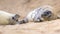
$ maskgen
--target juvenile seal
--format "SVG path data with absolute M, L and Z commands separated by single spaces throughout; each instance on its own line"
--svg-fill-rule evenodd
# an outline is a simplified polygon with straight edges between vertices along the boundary
M 10 13 L 0 10 L 0 25 L 5 25 L 9 24 L 13 25 L 11 24 L 16 24 L 18 20 L 19 16 L 20 17 L 18 14 L 14 14 Z

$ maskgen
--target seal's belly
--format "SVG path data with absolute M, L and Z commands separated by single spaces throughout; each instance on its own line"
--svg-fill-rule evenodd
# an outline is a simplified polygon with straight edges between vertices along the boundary
M 0 24 L 4 25 L 2 24 L 8 24 L 9 23 L 8 16 L 4 15 L 4 16 L 0 14 Z

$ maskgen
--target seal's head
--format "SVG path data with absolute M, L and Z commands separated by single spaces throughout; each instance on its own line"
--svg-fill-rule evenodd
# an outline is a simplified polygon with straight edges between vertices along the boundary
M 12 19 L 18 21 L 18 18 L 21 16 L 17 14 L 14 14 L 16 15 L 12 17 Z
M 42 18 L 47 19 L 51 18 L 52 14 L 52 12 L 47 10 L 42 14 Z
M 9 19 L 10 23 L 8 24 L 14 25 L 12 24 L 17 24 L 18 22 L 18 18 L 19 20 L 20 15 L 16 14 L 13 16 L 11 16 L 13 17 Z

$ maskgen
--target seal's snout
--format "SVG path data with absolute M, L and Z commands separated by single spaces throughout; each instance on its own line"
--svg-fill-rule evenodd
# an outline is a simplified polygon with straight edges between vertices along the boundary
M 17 23 L 22 24 L 29 23 L 24 20 L 17 21 L 19 22 Z

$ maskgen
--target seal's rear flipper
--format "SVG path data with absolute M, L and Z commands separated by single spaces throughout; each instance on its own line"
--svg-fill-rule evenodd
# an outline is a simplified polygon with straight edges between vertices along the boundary
M 23 20 L 25 19 L 18 21 L 18 24 L 23 24 L 28 23 L 28 20 Z

